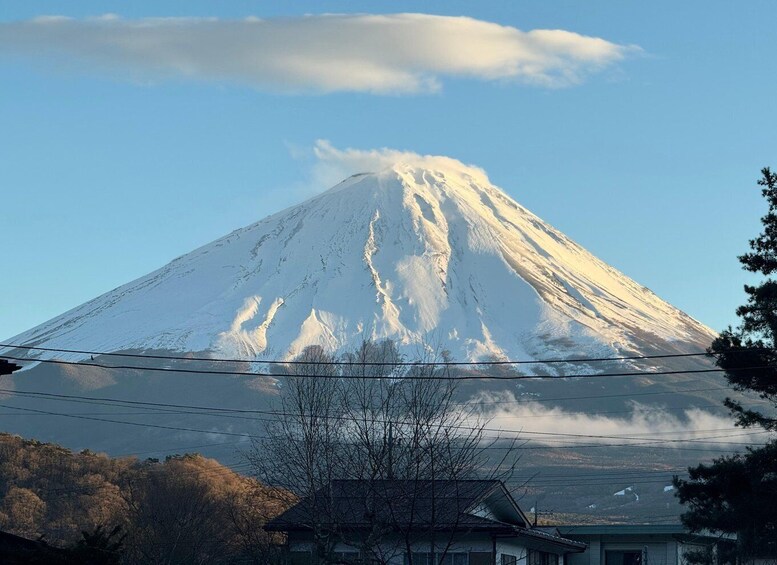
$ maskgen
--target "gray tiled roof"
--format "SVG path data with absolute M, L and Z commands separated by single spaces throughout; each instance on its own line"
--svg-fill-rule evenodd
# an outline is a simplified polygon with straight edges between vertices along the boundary
M 266 528 L 271 530 L 308 529 L 313 521 L 323 525 L 331 524 L 344 529 L 356 529 L 377 523 L 391 525 L 399 530 L 410 527 L 423 529 L 433 526 L 437 529 L 508 528 L 512 526 L 466 513 L 493 490 L 500 487 L 500 482 L 495 480 L 475 480 L 463 481 L 443 480 L 429 481 L 380 480 L 376 481 L 336 480 L 330 486 L 305 499 L 268 523 Z
M 356 531 L 377 526 L 396 531 L 415 530 L 421 532 L 426 530 L 474 532 L 478 531 L 509 536 L 521 536 L 531 544 L 538 546 L 562 547 L 567 551 L 583 551 L 585 544 L 566 539 L 549 531 L 535 530 L 523 524 L 502 522 L 472 513 L 473 509 L 496 490 L 505 488 L 499 480 L 438 480 L 434 481 L 392 480 L 365 481 L 353 480 L 335 480 L 329 486 L 302 500 L 266 525 L 265 529 L 271 531 L 289 531 L 310 530 L 313 524 L 341 532 Z

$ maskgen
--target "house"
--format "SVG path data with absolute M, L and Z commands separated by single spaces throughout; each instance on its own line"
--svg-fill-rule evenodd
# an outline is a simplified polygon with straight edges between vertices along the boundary
M 31 540 L 0 530 L 0 563 L 5 565 L 60 564 L 73 563 L 67 560 L 67 554 L 64 550 L 53 547 L 40 540 Z
M 321 563 L 375 563 L 397 565 L 428 565 L 441 562 L 446 565 L 564 565 L 567 554 L 584 552 L 586 544 L 533 527 L 500 480 L 335 480 L 266 524 L 265 530 L 286 533 L 289 562 L 294 564 Z
M 588 544 L 588 550 L 582 554 L 570 556 L 566 565 L 685 565 L 689 563 L 689 557 L 705 555 L 709 556 L 713 562 L 721 563 L 725 562 L 726 548 L 732 548 L 736 540 L 732 537 L 708 534 L 693 534 L 680 524 L 666 525 L 597 525 L 557 526 L 559 535 Z

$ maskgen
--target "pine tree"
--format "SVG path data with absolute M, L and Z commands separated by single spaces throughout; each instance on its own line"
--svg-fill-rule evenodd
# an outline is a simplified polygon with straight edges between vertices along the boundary
M 727 328 L 713 342 L 709 351 L 734 390 L 757 395 L 762 402 L 745 407 L 740 400 L 728 398 L 724 402 L 740 427 L 758 427 L 777 432 L 777 308 L 777 281 L 772 277 L 777 271 L 777 175 L 765 167 L 758 183 L 768 204 L 768 213 L 762 217 L 763 232 L 750 242 L 750 252 L 738 257 L 744 269 L 763 276 L 764 280 L 756 286 L 746 285 L 747 303 L 736 310 L 741 324 L 735 329 Z M 717 458 L 710 464 L 689 468 L 689 480 L 674 479 L 678 498 L 688 509 L 680 518 L 691 531 L 710 530 L 739 534 L 738 553 L 741 559 L 777 554 L 777 441 L 773 440 L 759 448 L 748 448 L 745 453 Z

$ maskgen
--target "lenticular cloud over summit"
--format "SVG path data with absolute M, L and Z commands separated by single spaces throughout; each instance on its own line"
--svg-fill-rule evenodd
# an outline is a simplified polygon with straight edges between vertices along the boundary
M 83 68 L 128 74 L 140 80 L 183 79 L 202 81 L 228 81 L 276 91 L 334 92 L 347 91 L 380 94 L 410 94 L 436 92 L 441 88 L 443 78 L 458 77 L 488 81 L 509 80 L 542 87 L 570 86 L 582 82 L 586 76 L 615 64 L 639 49 L 564 30 L 522 30 L 468 17 L 454 17 L 414 13 L 396 14 L 330 14 L 288 18 L 227 20 L 216 18 L 149 18 L 130 20 L 113 15 L 80 19 L 52 15 L 25 21 L 0 23 L 0 51 L 70 63 Z
M 571 355 L 698 351 L 708 344 L 713 332 L 577 245 L 491 184 L 484 170 L 452 159 L 391 150 L 340 150 L 321 140 L 315 148 L 319 178 L 358 171 L 321 194 L 236 231 L 175 260 L 156 271 L 116 289 L 12 339 L 16 343 L 57 348 L 106 351 L 159 349 L 262 360 L 292 357 L 311 344 L 333 351 L 351 348 L 366 338 L 395 340 L 408 354 L 431 342 L 461 360 L 500 358 L 538 359 Z
M 313 150 L 316 160 L 313 171 L 314 183 L 323 189 L 329 188 L 343 179 L 354 174 L 365 173 L 377 173 L 400 163 L 423 169 L 453 170 L 488 183 L 487 173 L 477 166 L 465 164 L 456 159 L 444 156 L 422 155 L 411 151 L 386 148 L 364 150 L 352 148 L 340 149 L 333 146 L 329 140 L 320 139 L 315 142 Z

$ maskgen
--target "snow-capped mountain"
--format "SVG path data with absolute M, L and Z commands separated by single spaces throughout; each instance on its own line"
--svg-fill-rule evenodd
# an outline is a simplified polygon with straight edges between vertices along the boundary
M 177 259 L 158 270 L 103 295 L 7 341 L 42 347 L 101 351 L 154 350 L 262 360 L 291 357 L 309 343 L 335 350 L 351 348 L 366 338 L 393 338 L 412 359 L 424 342 L 448 350 L 459 360 L 496 356 L 522 360 L 698 351 L 710 344 L 713 332 L 595 257 L 492 185 L 483 171 L 446 158 L 415 157 L 374 172 L 356 175 L 311 199 L 230 234 Z M 279 389 L 272 378 L 153 371 L 157 368 L 207 369 L 209 365 L 147 360 L 136 364 L 152 370 L 117 369 L 115 361 L 95 356 L 97 362 L 78 365 L 30 363 L 2 383 L 0 429 L 79 449 L 157 457 L 196 450 L 227 463 L 235 462 L 235 449 L 246 450 L 262 425 L 242 412 L 274 409 Z M 607 435 L 623 429 L 644 435 L 683 428 L 719 429 L 729 422 L 697 407 L 719 404 L 721 377 L 709 373 L 701 383 L 694 376 L 676 375 L 622 379 L 568 379 L 467 381 L 457 392 L 461 399 L 495 406 L 492 425 L 525 432 L 528 449 L 521 451 L 522 463 L 534 474 L 568 472 L 568 487 L 532 487 L 544 505 L 582 513 L 631 515 L 640 521 L 666 511 L 671 497 L 662 487 L 575 484 L 576 473 L 612 468 L 678 469 L 698 460 L 698 455 L 647 443 L 644 448 L 573 449 L 565 442 L 571 429 Z M 706 368 L 703 360 L 680 359 L 634 364 L 633 370 L 681 370 Z M 624 369 L 621 363 L 587 366 L 570 363 L 559 370 L 565 375 Z M 45 351 L 5 350 L 4 354 L 75 360 L 80 356 Z M 165 403 L 191 409 L 161 408 Z
M 354 175 L 324 193 L 232 233 L 179 258 L 156 271 L 105 294 L 9 340 L 18 344 L 103 351 L 159 349 L 209 352 L 216 356 L 267 359 L 290 357 L 311 343 L 337 350 L 368 338 L 393 338 L 410 352 L 424 342 L 448 349 L 458 359 L 480 359 L 492 356 L 529 359 L 555 355 L 594 355 L 632 351 L 689 351 L 707 346 L 713 332 L 597 258 L 515 202 L 501 190 L 491 184 L 483 171 L 446 158 L 429 158 L 421 163 L 399 163 L 378 172 Z

